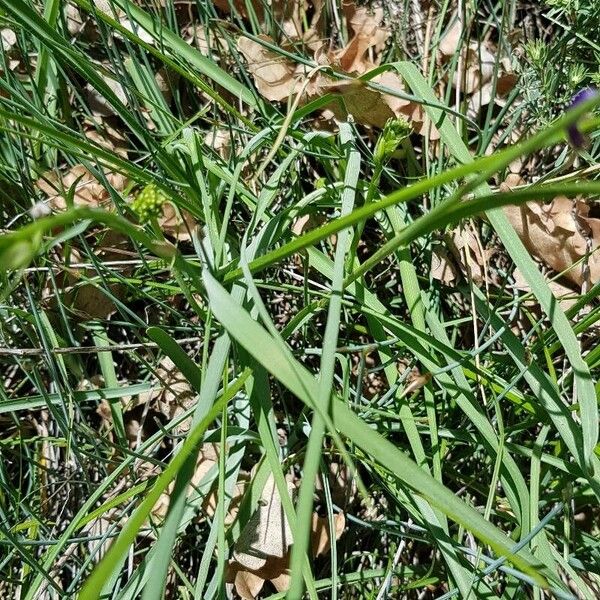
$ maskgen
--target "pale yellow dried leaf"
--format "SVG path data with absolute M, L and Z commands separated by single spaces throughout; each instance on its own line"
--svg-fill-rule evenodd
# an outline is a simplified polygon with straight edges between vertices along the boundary
M 185 377 L 169 357 L 164 357 L 160 362 L 154 373 L 155 387 L 137 397 L 135 403 L 127 406 L 128 411 L 141 404 L 150 404 L 152 409 L 164 415 L 169 421 L 178 417 L 193 406 L 197 400 L 197 395 Z M 177 434 L 185 434 L 189 429 L 192 417 L 188 417 L 172 430 Z
M 191 239 L 191 233 L 197 225 L 192 215 L 187 211 L 183 209 L 176 209 L 172 203 L 168 202 L 163 205 L 162 215 L 158 218 L 158 222 L 164 234 L 172 237 L 180 241 L 187 241 Z
M 302 37 L 303 31 L 303 17 L 308 4 L 305 0 L 272 0 L 271 7 L 274 21 L 278 24 L 283 38 L 296 39 Z
M 243 36 L 238 39 L 237 46 L 247 61 L 249 70 L 253 77 L 259 93 L 267 99 L 273 101 L 280 101 L 288 98 L 299 86 L 295 78 L 296 66 L 292 61 L 269 49 L 252 39 Z M 270 43 L 274 43 L 272 39 L 265 35 L 261 35 L 260 38 Z
M 565 277 L 580 287 L 585 283 L 593 285 L 600 280 L 600 255 L 598 251 L 600 244 L 600 219 L 589 216 L 589 205 L 579 200 L 559 196 L 549 203 L 531 202 L 518 206 L 507 206 L 503 209 L 512 225 L 528 250 L 557 272 L 565 272 Z M 589 253 L 584 262 L 574 265 Z M 502 189 L 511 189 L 505 182 Z M 515 183 L 519 179 L 512 177 L 511 183 Z
M 458 279 L 458 274 L 454 265 L 447 253 L 439 249 L 435 249 L 432 254 L 430 270 L 430 274 L 433 279 L 441 282 L 446 285 L 450 285 Z
M 93 208 L 111 208 L 112 204 L 110 193 L 83 165 L 75 165 L 66 174 L 59 176 L 53 171 L 47 173 L 36 182 L 36 187 L 46 194 L 49 205 L 55 210 L 65 210 L 67 206 L 66 196 L 72 192 L 74 187 L 73 202 L 76 207 L 85 206 Z M 111 187 L 118 192 L 123 191 L 127 185 L 128 181 L 126 177 L 117 173 L 106 173 L 106 178 Z
M 289 563 L 291 539 L 291 534 L 287 550 L 283 556 L 267 555 L 264 561 L 254 560 L 254 564 L 261 564 L 256 568 L 250 568 L 239 562 L 235 554 L 228 566 L 227 576 L 229 581 L 233 581 L 236 592 L 243 598 L 247 600 L 255 600 L 262 589 L 265 581 L 270 581 L 279 593 L 287 590 L 290 584 Z M 330 529 L 328 519 L 313 513 L 311 523 L 311 549 L 314 557 L 329 551 L 331 543 Z M 345 517 L 341 512 L 334 516 L 334 526 L 335 538 L 339 539 L 345 529 Z
M 263 568 L 270 557 L 281 558 L 286 555 L 288 548 L 292 542 L 292 533 L 288 520 L 284 513 L 280 495 L 272 474 L 267 481 L 261 495 L 258 508 L 249 520 L 240 535 L 233 553 L 233 559 L 248 570 L 257 570 Z M 289 495 L 291 496 L 294 488 L 291 482 L 287 481 Z
M 480 242 L 471 229 L 462 227 L 455 229 L 449 234 L 454 246 L 453 250 L 458 263 L 462 267 L 465 274 L 468 279 L 480 284 L 485 280 L 486 270 L 487 258 Z
M 228 129 L 216 128 L 211 130 L 204 136 L 204 141 L 206 145 L 212 148 L 226 161 L 230 158 L 232 150 L 232 134 Z
M 190 496 L 194 487 L 198 487 L 202 481 L 218 463 L 219 457 L 219 448 L 217 444 L 211 443 L 204 443 L 199 451 L 194 472 L 190 481 L 191 486 L 187 489 Z M 175 483 L 173 480 L 161 495 L 159 499 L 155 504 L 151 511 L 152 516 L 160 521 L 164 519 L 168 511 L 171 496 Z
M 86 84 L 85 88 L 88 104 L 92 114 L 97 117 L 102 117 L 115 116 L 117 113 L 109 101 L 94 87 L 90 84 Z M 128 99 L 124 87 L 117 80 L 102 74 L 101 77 L 120 102 L 126 106 L 128 105 Z
M 111 126 L 107 121 L 88 126 L 84 130 L 84 134 L 88 139 L 101 147 L 122 157 L 126 158 L 128 154 L 127 141 L 120 131 Z
M 449 57 L 454 55 L 458 50 L 461 45 L 461 41 L 463 29 L 462 20 L 454 14 L 451 18 L 451 24 L 440 40 L 439 49 L 442 55 Z
M 574 290 L 564 285 L 557 281 L 547 281 L 547 284 L 563 310 L 567 310 L 576 304 L 578 295 Z M 514 284 L 516 288 L 528 294 L 532 292 L 531 288 L 529 284 L 518 268 L 516 268 L 513 273 Z M 537 302 L 533 296 L 528 303 L 535 309 L 538 307 Z
M 4 28 L 0 30 L 0 39 L 3 52 L 10 52 L 17 43 L 17 38 L 16 34 L 12 29 L 8 28 Z

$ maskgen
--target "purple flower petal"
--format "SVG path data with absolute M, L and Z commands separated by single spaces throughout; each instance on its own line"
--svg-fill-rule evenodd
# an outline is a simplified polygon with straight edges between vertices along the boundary
M 586 148 L 590 140 L 579 130 L 577 121 L 567 128 L 567 136 L 571 146 L 578 150 Z M 573 96 L 569 105 L 570 109 L 598 96 L 598 89 L 591 87 L 585 87 Z
M 577 92 L 572 98 L 569 106 L 572 108 L 586 101 L 596 97 L 598 94 L 598 89 L 591 87 L 586 87 Z

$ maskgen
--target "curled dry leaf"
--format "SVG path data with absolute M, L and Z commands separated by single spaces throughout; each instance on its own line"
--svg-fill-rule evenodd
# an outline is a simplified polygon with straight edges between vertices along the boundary
M 84 134 L 88 139 L 102 148 L 111 152 L 121 157 L 126 158 L 128 154 L 127 141 L 121 132 L 120 132 L 109 124 L 109 120 L 107 119 L 85 125 Z
M 233 584 L 237 593 L 245 600 L 254 600 L 260 592 L 266 581 L 270 581 L 279 592 L 287 591 L 290 582 L 289 565 L 290 546 L 293 542 L 291 529 L 284 513 L 279 492 L 272 475 L 265 485 L 257 509 L 244 528 L 235 547 L 232 558 L 229 562 L 227 572 L 227 580 Z M 311 544 L 313 555 L 323 554 L 329 549 L 331 540 L 328 520 L 313 513 L 312 524 Z M 345 527 L 345 516 L 340 513 L 335 515 L 334 527 L 336 539 L 340 537 Z M 292 496 L 294 484 L 287 480 L 288 492 Z
M 97 117 L 108 117 L 115 116 L 118 114 L 108 100 L 94 87 L 90 84 L 86 84 L 85 90 L 87 97 L 88 105 L 93 115 Z M 128 98 L 124 88 L 121 83 L 111 77 L 102 74 L 102 78 L 106 84 L 111 90 L 122 104 L 128 106 Z
M 36 182 L 36 186 L 47 196 L 43 204 L 55 211 L 61 211 L 67 208 L 67 196 L 72 195 L 73 206 L 112 209 L 112 201 L 109 191 L 83 165 L 77 165 L 61 176 L 54 172 L 47 173 Z M 65 265 L 65 270 L 58 275 L 56 281 L 61 293 L 61 302 L 72 309 L 77 316 L 84 319 L 96 318 L 105 319 L 116 311 L 116 306 L 112 298 L 101 290 L 95 283 L 85 283 L 85 279 L 91 279 L 97 275 L 94 268 L 69 268 L 70 264 L 84 262 L 82 254 L 75 248 L 71 248 L 69 263 Z M 99 260 L 119 260 L 128 250 L 128 240 L 122 235 L 113 231 L 95 231 L 89 235 L 89 242 Z M 110 186 L 117 191 L 121 191 L 127 186 L 127 179 L 122 175 L 114 173 L 107 173 L 106 178 Z M 108 286 L 111 295 L 117 299 L 123 299 L 125 289 L 123 285 L 115 283 Z M 44 299 L 51 307 L 56 306 L 54 287 L 47 286 L 44 291 Z
M 2 28 L 0 31 L 0 42 L 6 65 L 10 71 L 21 70 L 18 68 L 23 66 L 21 53 L 17 41 L 17 35 L 11 28 Z M 9 93 L 3 89 L 0 92 L 0 97 L 9 97 Z M 0 67 L 0 77 L 5 72 Z
M 490 252 L 483 249 L 482 244 L 471 228 L 459 227 L 451 231 L 445 238 L 446 244 L 444 248 L 437 248 L 432 255 L 431 276 L 435 279 L 449 285 L 457 279 L 460 271 L 467 279 L 473 281 L 477 284 L 481 284 L 486 279 L 486 265 L 488 261 Z
M 158 218 L 158 222 L 164 234 L 172 237 L 180 241 L 187 241 L 191 239 L 191 234 L 194 230 L 196 224 L 194 219 L 190 213 L 182 209 L 176 209 L 174 205 L 170 202 L 166 202 L 163 206 L 162 215 Z
M 563 310 L 567 310 L 576 304 L 579 294 L 575 292 L 570 288 L 556 281 L 548 281 L 547 283 L 553 294 L 558 301 Z M 532 292 L 532 290 L 529 284 L 518 268 L 516 268 L 513 273 L 514 284 L 516 288 L 528 294 Z M 537 309 L 538 305 L 537 301 L 533 295 L 530 302 L 531 308 Z
M 355 122 L 380 128 L 392 117 L 407 116 L 417 133 L 424 135 L 428 130 L 431 139 L 439 139 L 439 134 L 427 119 L 421 106 L 405 99 L 367 87 L 366 83 L 358 79 L 346 80 L 335 80 L 321 72 L 315 74 L 307 81 L 308 74 L 304 65 L 300 65 L 255 41 L 241 36 L 238 41 L 238 48 L 248 62 L 248 66 L 260 94 L 271 101 L 283 101 L 298 93 L 303 92 L 302 103 L 306 102 L 329 93 L 336 94 L 338 98 L 329 103 L 324 111 L 324 117 L 345 120 L 351 115 Z M 371 81 L 399 93 L 405 92 L 403 82 L 396 73 L 388 71 L 374 77 Z M 350 65 L 359 72 L 365 72 L 375 65 L 364 62 L 353 53 Z M 332 55 L 335 61 L 347 59 L 344 54 Z M 322 53 L 319 59 L 323 65 L 330 59 Z M 266 36 L 260 37 L 271 45 L 274 41 Z
M 600 256 L 597 250 L 600 244 L 600 219 L 589 216 L 590 206 L 586 203 L 577 199 L 573 200 L 563 196 L 558 196 L 551 203 L 531 202 L 517 206 L 507 206 L 503 209 L 509 220 L 528 250 L 558 273 L 564 272 L 566 278 L 579 286 L 594 284 L 600 280 Z M 505 191 L 523 182 L 520 178 L 512 174 L 501 186 Z
M 215 444 L 209 444 L 207 443 L 202 445 L 198 455 L 194 472 L 190 481 L 191 485 L 188 494 L 192 492 L 192 489 L 199 486 L 202 481 L 209 473 L 212 469 L 218 465 L 219 455 L 219 447 Z M 163 492 L 151 511 L 152 516 L 160 521 L 164 519 L 168 511 L 171 496 L 175 482 L 171 482 L 167 489 Z M 150 468 L 148 475 L 157 474 L 155 468 Z
M 83 256 L 77 248 L 72 247 L 70 251 L 69 262 L 64 264 L 64 270 L 57 274 L 55 280 L 62 304 L 70 308 L 77 317 L 84 320 L 93 319 L 106 319 L 116 312 L 117 307 L 113 299 L 124 300 L 126 287 L 122 284 L 116 283 L 108 284 L 108 295 L 97 283 L 86 281 L 97 276 L 96 268 L 86 267 L 70 267 L 74 264 L 86 262 Z M 128 252 L 130 248 L 128 238 L 113 230 L 89 233 L 88 241 L 99 261 L 117 260 L 122 258 L 124 252 Z M 43 301 L 52 309 L 57 308 L 57 300 L 54 286 L 48 285 L 43 289 Z
M 204 443 L 201 447 L 197 457 L 195 469 L 190 480 L 190 485 L 188 489 L 188 497 L 193 495 L 197 491 L 203 495 L 201 516 L 213 518 L 217 509 L 217 491 L 213 485 L 216 479 L 220 453 L 219 445 L 215 443 Z M 227 507 L 227 513 L 224 519 L 224 523 L 227 527 L 232 524 L 237 516 L 240 504 L 243 498 L 247 484 L 247 474 L 240 471 L 240 477 L 236 483 Z M 154 519 L 160 522 L 166 517 L 175 482 L 171 482 L 152 509 L 151 514 Z M 150 463 L 145 462 L 140 465 L 138 470 L 143 474 L 143 478 L 158 475 L 158 468 Z M 207 478 L 212 472 L 213 477 Z
M 455 14 L 452 18 L 452 24 L 440 41 L 439 50 L 443 59 L 447 60 L 460 51 L 459 69 L 454 69 L 452 85 L 459 88 L 468 98 L 469 114 L 472 118 L 477 115 L 481 107 L 486 106 L 492 101 L 501 106 L 505 104 L 504 99 L 516 84 L 518 77 L 512 70 L 510 59 L 505 56 L 498 60 L 496 51 L 489 42 L 470 41 L 467 45 L 462 39 L 463 35 L 463 23 Z M 498 75 L 494 83 L 494 74 L 497 69 Z
M 288 98 L 293 94 L 300 91 L 301 87 L 300 78 L 302 74 L 294 62 L 276 52 L 249 38 L 243 36 L 238 39 L 237 46 L 248 62 L 248 68 L 254 79 L 257 88 L 260 94 L 270 101 L 280 101 Z M 262 35 L 258 37 L 269 44 L 275 43 L 269 36 Z
M 432 253 L 431 260 L 430 274 L 432 278 L 448 286 L 453 284 L 458 278 L 459 274 L 450 255 L 445 248 L 435 248 Z
M 73 193 L 73 203 L 76 207 L 83 206 L 94 208 L 100 207 L 107 209 L 111 207 L 112 203 L 109 191 L 96 178 L 91 172 L 82 165 L 76 165 L 65 174 L 60 176 L 53 171 L 45 174 L 36 182 L 36 187 L 47 196 L 46 201 L 52 209 L 59 211 L 67 208 L 66 196 Z M 110 186 L 117 192 L 123 191 L 127 185 L 128 181 L 126 177 L 118 173 L 108 172 L 105 176 Z
M 220 128 L 211 129 L 205 136 L 204 139 L 205 144 L 210 147 L 225 160 L 227 160 L 231 157 L 232 149 L 232 134 L 229 130 Z
M 196 404 L 197 395 L 190 385 L 187 379 L 169 357 L 163 357 L 155 371 L 156 387 L 138 397 L 135 405 L 144 404 L 150 404 L 152 409 L 162 414 L 169 420 L 175 419 Z M 188 417 L 172 430 L 176 434 L 183 434 L 189 431 L 191 417 Z
M 281 38 L 287 43 L 301 41 L 308 47 L 313 50 L 321 44 L 325 33 L 323 16 L 324 0 L 271 0 L 269 13 L 277 24 L 277 29 L 281 34 Z M 214 5 L 225 13 L 230 13 L 232 6 L 237 14 L 244 18 L 249 18 L 249 5 L 243 0 L 215 0 Z M 267 25 L 264 21 L 265 12 L 263 3 L 259 0 L 252 0 L 251 4 L 254 14 L 265 30 Z

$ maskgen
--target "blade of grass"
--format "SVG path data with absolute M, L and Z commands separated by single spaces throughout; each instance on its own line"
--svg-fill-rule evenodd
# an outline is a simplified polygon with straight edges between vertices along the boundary
M 554 579 L 554 575 L 550 573 L 527 552 L 522 550 L 517 554 L 512 552 L 513 544 L 503 533 L 487 521 L 475 510 L 460 500 L 448 489 L 421 469 L 401 451 L 367 426 L 339 400 L 333 400 L 332 405 L 332 415 L 335 424 L 343 435 L 352 440 L 411 489 L 445 514 L 465 527 L 483 542 L 490 545 L 498 555 L 505 557 L 535 580 L 539 586 L 547 586 L 547 578 Z M 310 407 L 314 409 L 318 396 L 318 383 L 314 377 L 291 357 L 283 357 L 281 348 L 262 327 L 243 311 L 212 275 L 205 271 L 204 280 L 210 303 L 215 315 L 239 343 L 293 393 Z

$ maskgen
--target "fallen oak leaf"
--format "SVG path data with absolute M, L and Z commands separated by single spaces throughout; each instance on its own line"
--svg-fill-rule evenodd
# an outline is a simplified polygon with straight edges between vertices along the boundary
M 291 529 L 284 513 L 280 495 L 272 474 L 265 484 L 258 507 L 244 528 L 235 546 L 233 554 L 227 568 L 227 581 L 233 584 L 238 594 L 245 600 L 254 600 L 260 592 L 266 581 L 270 581 L 280 593 L 289 588 L 290 577 L 289 570 L 290 547 L 293 542 Z M 311 522 L 311 547 L 315 557 L 329 550 L 331 539 L 328 518 L 323 518 L 314 513 Z M 338 512 L 334 517 L 334 528 L 336 539 L 340 537 L 345 527 L 345 516 Z M 295 488 L 292 482 L 287 479 L 287 490 L 290 495 L 294 492 Z
M 48 205 L 56 211 L 67 210 L 67 196 L 72 194 L 73 203 L 75 207 L 86 206 L 92 208 L 104 208 L 110 210 L 112 203 L 110 192 L 84 165 L 75 165 L 67 173 L 60 175 L 53 171 L 46 173 L 36 181 L 36 187 L 46 194 Z M 105 176 L 108 183 L 113 190 L 120 192 L 126 188 L 129 180 L 123 175 L 108 171 Z
M 581 200 L 558 196 L 551 203 L 531 202 L 519 205 L 508 205 L 502 208 L 510 222 L 528 250 L 555 271 L 563 274 L 568 279 L 580 287 L 587 283 L 593 285 L 600 280 L 600 256 L 597 250 L 600 245 L 600 219 L 589 216 L 590 206 Z M 504 192 L 524 181 L 517 175 L 510 175 L 500 187 Z
M 255 84 L 260 94 L 268 100 L 273 101 L 279 101 L 287 99 L 299 88 L 299 82 L 296 78 L 297 65 L 286 57 L 245 36 L 241 36 L 238 40 L 237 45 L 238 49 L 248 61 L 248 68 L 254 79 Z M 268 36 L 260 34 L 259 38 L 268 43 L 272 44 L 275 42 Z

